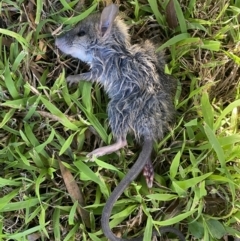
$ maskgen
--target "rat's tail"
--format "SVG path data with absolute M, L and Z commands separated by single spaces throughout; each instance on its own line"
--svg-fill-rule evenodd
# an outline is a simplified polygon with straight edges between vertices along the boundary
M 109 198 L 108 199 L 103 209 L 101 220 L 102 230 L 105 236 L 111 241 L 142 241 L 144 237 L 140 237 L 129 240 L 116 237 L 112 231 L 111 230 L 109 223 L 110 216 L 114 205 L 118 199 L 130 183 L 135 180 L 142 170 L 149 159 L 150 158 L 153 147 L 153 140 L 147 139 L 146 139 L 143 144 L 142 150 L 137 160 L 125 177 L 113 191 Z M 171 232 L 169 233 L 173 233 L 178 237 L 180 241 L 185 241 L 185 239 L 181 232 L 176 229 L 172 227 L 163 227 L 158 230 L 162 233 L 160 234 Z M 158 236 L 159 236 L 157 230 L 153 232 Z
M 109 225 L 109 219 L 114 205 L 117 200 L 121 195 L 130 183 L 136 179 L 136 178 L 140 173 L 143 169 L 146 163 L 149 159 L 150 158 L 153 147 L 153 141 L 148 139 L 144 141 L 142 150 L 137 160 L 130 170 L 129 171 L 124 178 L 114 190 L 108 199 L 103 209 L 101 220 L 102 230 L 104 234 L 109 240 L 114 241 L 125 241 L 125 239 L 122 239 L 115 236 L 111 230 L 110 226 Z

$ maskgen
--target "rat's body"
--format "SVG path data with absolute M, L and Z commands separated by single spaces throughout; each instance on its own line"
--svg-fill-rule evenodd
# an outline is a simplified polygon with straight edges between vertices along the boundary
M 112 241 L 122 241 L 125 239 L 117 238 L 111 231 L 109 225 L 109 219 L 113 205 L 126 188 L 138 175 L 143 169 L 148 185 L 151 187 L 153 179 L 153 172 L 150 157 L 154 141 L 162 139 L 164 134 L 169 128 L 169 123 L 173 122 L 174 114 L 174 107 L 172 101 L 173 96 L 176 86 L 176 82 L 169 76 L 164 73 L 164 61 L 161 55 L 155 53 L 155 48 L 151 42 L 146 41 L 142 47 L 130 44 L 129 37 L 126 26 L 121 20 L 117 18 L 118 8 L 115 4 L 111 4 L 103 10 L 102 14 L 92 14 L 78 24 L 75 28 L 56 39 L 56 46 L 65 53 L 84 61 L 90 65 L 90 72 L 68 77 L 67 79 L 71 84 L 80 80 L 94 81 L 100 83 L 104 88 L 110 98 L 108 106 L 108 114 L 109 124 L 117 143 L 108 146 L 99 148 L 88 154 L 90 158 L 94 156 L 100 156 L 114 152 L 127 145 L 126 137 L 128 133 L 133 134 L 137 141 L 143 144 L 143 149 L 137 161 L 126 176 L 115 189 L 106 204 L 103 210 L 102 221 L 102 228 L 105 235 Z M 162 232 L 170 232 L 166 229 L 159 230 Z

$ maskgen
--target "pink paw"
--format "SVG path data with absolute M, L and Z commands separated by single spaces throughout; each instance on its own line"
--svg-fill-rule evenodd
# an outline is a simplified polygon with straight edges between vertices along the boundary
M 148 162 L 145 166 L 143 170 L 143 174 L 146 180 L 147 186 L 150 188 L 152 188 L 153 184 L 154 174 L 154 170 L 151 162 Z

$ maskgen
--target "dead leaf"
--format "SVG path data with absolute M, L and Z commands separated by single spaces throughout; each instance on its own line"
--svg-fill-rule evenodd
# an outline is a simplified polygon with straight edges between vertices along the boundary
M 35 26 L 35 12 L 34 8 L 36 4 L 37 3 L 33 3 L 33 1 L 28 1 L 27 8 L 26 6 L 27 10 L 27 15 L 33 25 Z
M 55 37 L 55 36 L 60 34 L 62 31 L 62 27 L 64 26 L 61 25 L 52 32 L 52 36 Z
M 75 10 L 76 12 L 80 12 L 83 11 L 85 3 L 85 0 L 79 0 L 78 4 L 76 5 Z
M 27 237 L 29 241 L 35 241 L 41 237 L 41 234 L 38 232 L 30 234 L 27 236 Z
M 10 46 L 14 41 L 13 40 L 6 37 L 3 37 L 2 40 L 2 45 L 7 47 L 11 47 Z
M 173 29 L 177 27 L 178 25 L 178 21 L 176 11 L 173 0 L 170 0 L 167 5 L 166 8 L 166 20 L 168 24 L 169 27 Z
M 82 220 L 88 228 L 89 226 L 90 228 L 90 221 L 89 212 L 82 208 L 83 207 L 85 206 L 83 195 L 79 187 L 70 171 L 63 165 L 59 157 L 58 159 L 60 168 L 62 176 L 68 192 L 70 196 L 72 199 L 73 203 L 76 201 L 78 201 L 80 205 L 78 206 L 77 210 Z
M 40 51 L 44 54 L 38 54 L 36 57 L 35 61 L 39 61 L 40 59 L 44 58 L 45 52 L 46 54 L 47 46 L 44 41 L 40 40 L 39 43 L 39 47 Z

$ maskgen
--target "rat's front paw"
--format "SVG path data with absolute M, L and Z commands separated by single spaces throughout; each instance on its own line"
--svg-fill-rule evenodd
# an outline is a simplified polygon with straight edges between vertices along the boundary
M 78 75 L 71 75 L 67 77 L 66 80 L 69 84 L 70 85 L 75 84 L 73 83 L 78 83 L 80 80 L 80 76 Z

